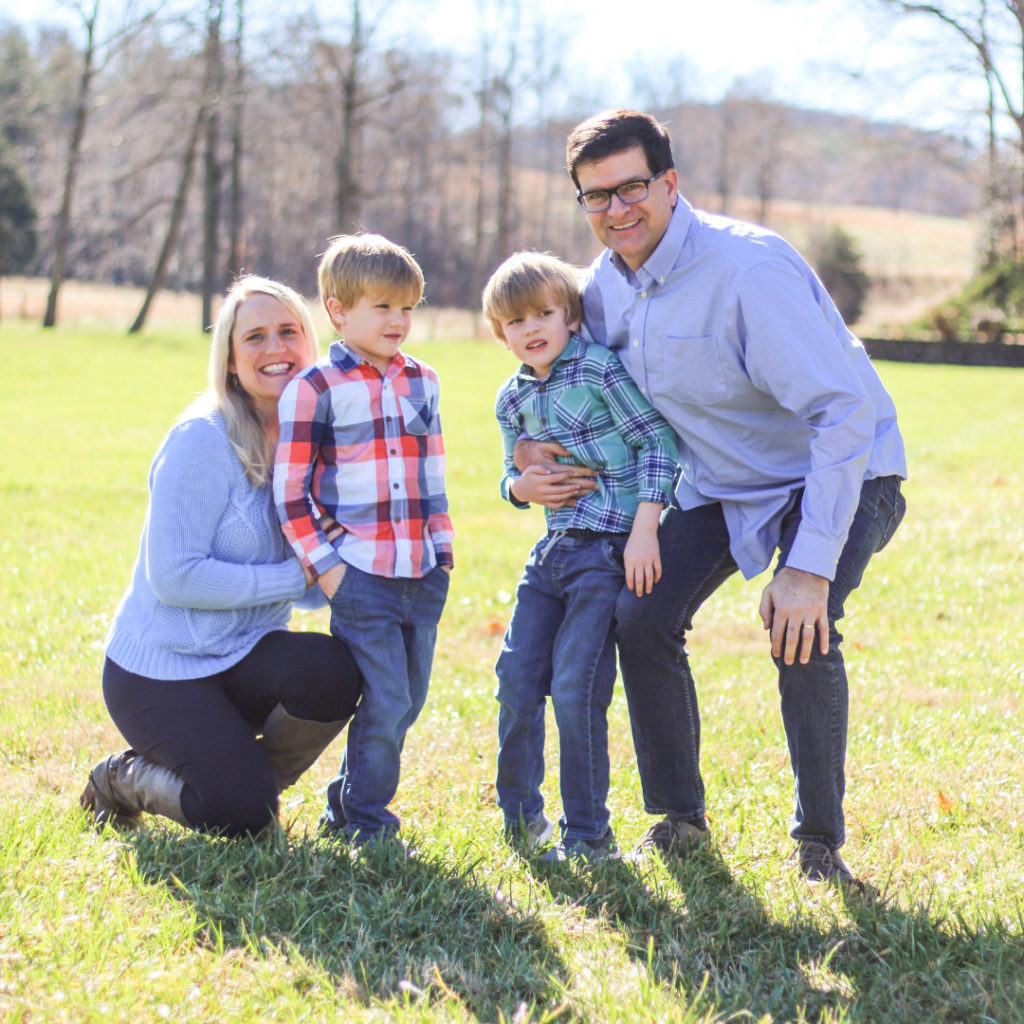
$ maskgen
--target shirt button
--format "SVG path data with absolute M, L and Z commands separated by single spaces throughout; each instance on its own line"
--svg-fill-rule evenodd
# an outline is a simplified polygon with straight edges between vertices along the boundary
M 640 293 L 642 298 L 646 298 L 647 297 L 647 293 L 648 292 L 644 291 Z
M 633 342 L 633 346 L 636 347 L 639 345 L 639 341 L 638 340 L 634 340 Z
M 659 283 L 664 283 L 664 277 L 660 277 L 662 278 L 659 278 Z
M 393 486 L 396 491 L 399 487 L 399 485 L 398 483 L 394 483 Z
M 399 516 L 395 516 L 394 518 L 394 522 L 396 523 L 400 523 L 402 521 L 401 520 Z
M 547 421 L 546 418 L 542 418 L 541 421 L 542 425 L 546 425 Z
M 546 385 L 543 384 L 539 385 L 538 390 L 541 392 L 545 392 L 546 388 Z
M 646 394 L 646 388 L 642 386 L 640 389 L 641 393 Z
M 392 455 L 396 454 L 396 449 L 392 448 L 388 450 Z
M 392 418 L 389 414 L 387 417 L 386 415 L 386 422 L 390 423 L 391 421 L 392 423 Z

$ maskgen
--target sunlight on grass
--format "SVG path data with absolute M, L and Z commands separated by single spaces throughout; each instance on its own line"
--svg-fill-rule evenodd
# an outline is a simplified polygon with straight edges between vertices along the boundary
M 1024 377 L 1017 371 L 879 364 L 899 410 L 911 460 L 907 519 L 890 546 L 875 560 L 842 625 L 851 683 L 847 858 L 882 894 L 859 903 L 803 887 L 794 870 L 786 830 L 793 791 L 772 666 L 755 612 L 762 581 L 732 580 L 702 609 L 690 644 L 702 707 L 704 771 L 715 845 L 686 864 L 549 872 L 507 857 L 492 786 L 496 720 L 493 663 L 525 555 L 544 524 L 539 511 L 516 512 L 498 498 L 500 447 L 493 411 L 494 391 L 513 366 L 506 352 L 488 343 L 433 343 L 412 349 L 440 371 L 457 558 L 426 711 L 409 736 L 396 808 L 422 856 L 405 862 L 386 851 L 359 864 L 314 836 L 324 786 L 340 757 L 340 741 L 284 800 L 285 835 L 228 844 L 154 821 L 133 837 L 95 836 L 75 806 L 89 766 L 120 742 L 100 695 L 101 642 L 136 556 L 150 460 L 165 431 L 204 383 L 205 341 L 191 334 L 157 333 L 141 338 L 4 326 L 0 339 L 6 371 L 0 418 L 0 552 L 0 1016 L 9 1021 L 108 1020 L 697 1021 L 730 1018 L 836 1021 L 1024 1020 L 1024 944 L 1020 879 L 1024 870 L 1024 764 L 1019 700 L 1024 682 Z M 611 711 L 613 824 L 624 847 L 645 828 L 624 701 L 619 690 Z M 545 793 L 557 813 L 557 763 L 552 723 Z M 326 630 L 325 613 L 298 613 L 292 628 Z

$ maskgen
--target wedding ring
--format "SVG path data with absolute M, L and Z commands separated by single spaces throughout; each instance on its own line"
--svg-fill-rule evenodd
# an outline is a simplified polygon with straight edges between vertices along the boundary
M 815 630 L 815 623 L 805 623 L 801 626 L 803 630 Z

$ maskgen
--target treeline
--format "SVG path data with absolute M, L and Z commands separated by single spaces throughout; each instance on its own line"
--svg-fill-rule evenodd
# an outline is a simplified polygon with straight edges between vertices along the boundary
M 79 32 L 44 30 L 31 35 L 13 24 L 0 31 L 0 273 L 26 272 L 53 277 L 53 302 L 64 277 L 143 286 L 153 295 L 163 287 L 201 291 L 208 324 L 214 296 L 240 271 L 267 274 L 313 293 L 317 255 L 332 234 L 364 228 L 382 232 L 411 248 L 425 269 L 430 303 L 475 308 L 486 275 L 503 257 L 519 248 L 549 249 L 578 264 L 590 260 L 595 245 L 564 170 L 563 140 L 569 127 L 609 98 L 578 96 L 570 71 L 560 65 L 557 26 L 544 25 L 541 14 L 508 2 L 483 11 L 478 50 L 471 56 L 385 43 L 389 9 L 370 11 L 350 0 L 343 24 L 327 25 L 306 13 L 267 33 L 250 32 L 244 0 L 203 0 L 170 16 L 132 6 L 117 24 L 104 22 L 96 0 L 89 0 Z M 712 209 L 728 210 L 738 195 L 759 197 L 761 220 L 770 224 L 773 199 L 863 203 L 962 216 L 977 202 L 976 155 L 965 142 L 948 136 L 788 108 L 739 83 L 719 104 L 667 102 L 649 89 L 658 69 L 648 69 L 628 101 L 643 103 L 671 122 L 684 191 Z M 24 184 L 19 202 L 5 200 L 8 177 Z M 20 243 L 8 210 L 21 205 Z M 24 222 L 38 214 L 35 233 Z

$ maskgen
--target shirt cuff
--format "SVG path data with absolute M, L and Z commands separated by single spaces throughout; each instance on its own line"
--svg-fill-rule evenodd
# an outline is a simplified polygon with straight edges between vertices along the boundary
M 523 510 L 531 508 L 529 502 L 523 502 L 516 498 L 512 491 L 512 485 L 516 479 L 520 478 L 516 476 L 507 475 L 502 478 L 500 487 L 502 497 L 516 508 Z
M 821 576 L 831 581 L 834 579 L 837 564 L 843 548 L 843 541 L 816 533 L 803 524 L 798 529 L 797 535 L 786 559 L 786 566 Z
M 344 562 L 330 543 L 321 545 L 304 560 L 316 580 L 335 567 Z
M 644 488 L 639 491 L 638 496 L 638 502 L 642 502 L 659 503 L 667 506 L 671 500 L 670 495 L 668 490 L 653 488 Z

